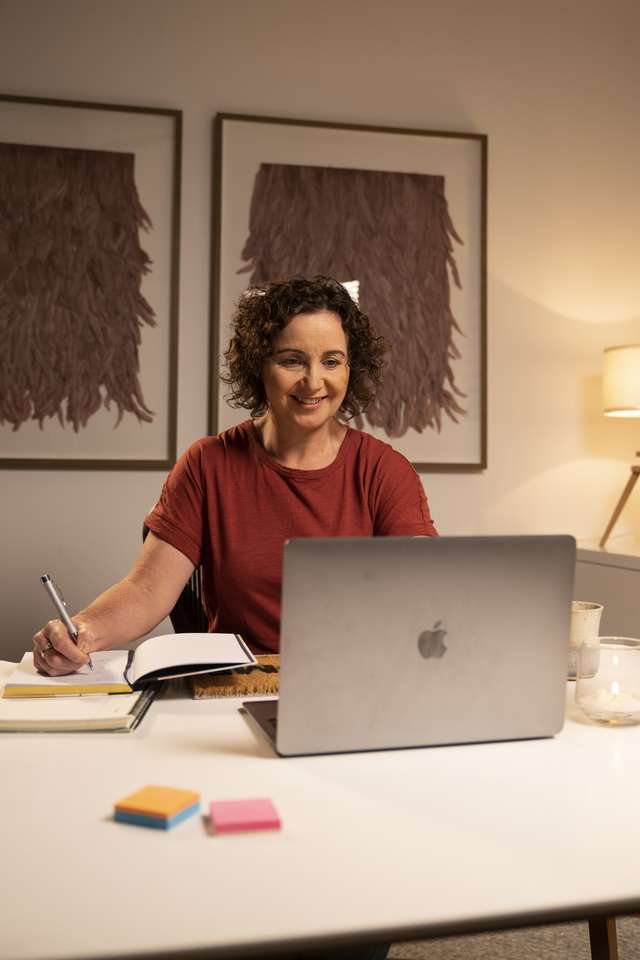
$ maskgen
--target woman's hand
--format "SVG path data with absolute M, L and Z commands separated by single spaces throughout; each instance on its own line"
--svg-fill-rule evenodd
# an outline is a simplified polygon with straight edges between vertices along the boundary
M 77 645 L 70 637 L 62 621 L 55 618 L 33 636 L 34 664 L 44 675 L 57 676 L 73 673 L 88 662 L 88 655 L 95 651 L 121 647 L 149 632 L 172 610 L 185 584 L 194 570 L 194 564 L 177 549 L 150 533 L 146 539 L 135 564 L 129 574 L 72 617 L 72 621 L 78 632 Z
M 89 661 L 88 654 L 96 648 L 95 638 L 91 629 L 82 619 L 73 618 L 72 620 L 78 632 L 77 643 L 72 640 L 62 621 L 55 619 L 50 621 L 32 637 L 34 662 L 39 672 L 51 676 L 59 676 L 75 672 Z

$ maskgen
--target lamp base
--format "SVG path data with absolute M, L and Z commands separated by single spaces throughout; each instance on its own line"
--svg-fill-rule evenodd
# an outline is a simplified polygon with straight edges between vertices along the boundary
M 632 465 L 630 468 L 631 474 L 615 508 L 603 535 L 599 542 L 599 546 L 603 548 L 629 497 L 640 475 L 640 465 Z M 640 451 L 635 454 L 640 457 Z

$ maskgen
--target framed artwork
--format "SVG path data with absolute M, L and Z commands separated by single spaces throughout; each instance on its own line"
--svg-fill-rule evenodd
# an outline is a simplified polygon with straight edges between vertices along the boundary
M 0 430 L 0 466 L 14 468 L 67 469 L 168 469 L 176 460 L 178 298 L 182 113 L 175 110 L 0 95 Z
M 230 335 L 230 319 L 237 301 L 250 286 L 291 275 L 328 275 L 344 283 L 357 284 L 359 305 L 390 345 L 382 383 L 371 406 L 351 424 L 391 443 L 421 471 L 479 471 L 487 465 L 486 309 L 487 135 L 341 124 L 220 113 L 214 120 L 213 229 L 210 432 L 215 434 L 247 418 L 249 412 L 231 407 L 224 397 L 228 389 L 218 378 Z

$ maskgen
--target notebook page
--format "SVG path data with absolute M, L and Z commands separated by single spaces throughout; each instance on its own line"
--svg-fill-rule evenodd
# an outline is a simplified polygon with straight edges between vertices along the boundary
M 234 634 L 212 633 L 179 633 L 148 638 L 136 648 L 132 665 L 128 673 L 128 678 L 131 684 L 150 673 L 157 670 L 176 667 L 175 676 L 190 675 L 189 665 L 203 665 L 203 673 L 209 664 L 209 669 L 227 664 L 244 665 L 254 662 L 251 653 L 238 640 Z M 180 667 L 186 668 L 180 673 Z
M 25 653 L 21 661 L 7 679 L 7 685 L 26 685 L 36 687 L 49 687 L 54 684 L 62 688 L 76 686 L 80 683 L 87 686 L 104 684 L 123 683 L 129 650 L 116 650 L 114 651 L 103 651 L 92 653 L 93 671 L 89 668 L 88 664 L 81 667 L 75 673 L 58 677 L 51 677 L 40 674 L 34 665 L 32 652 Z
M 15 670 L 17 666 L 17 663 L 1 660 L 0 661 L 0 694 L 4 684 L 8 678 Z

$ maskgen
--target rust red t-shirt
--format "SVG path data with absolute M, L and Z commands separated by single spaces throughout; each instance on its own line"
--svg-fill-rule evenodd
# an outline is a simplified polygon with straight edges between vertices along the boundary
M 255 653 L 278 651 L 279 639 L 282 551 L 285 540 L 297 537 L 384 536 L 393 535 L 437 535 L 420 478 L 408 461 L 391 447 L 365 433 L 349 428 L 336 458 L 328 467 L 314 470 L 290 469 L 278 463 L 263 450 L 251 420 L 220 434 L 197 441 L 181 456 L 165 482 L 158 502 L 144 521 L 151 531 L 186 555 L 195 566 L 203 565 L 204 585 L 211 631 L 240 632 Z

